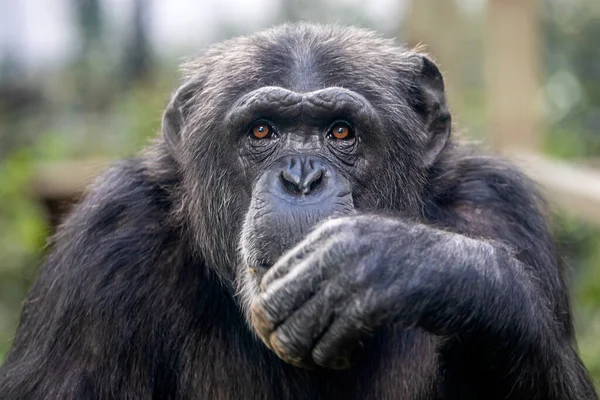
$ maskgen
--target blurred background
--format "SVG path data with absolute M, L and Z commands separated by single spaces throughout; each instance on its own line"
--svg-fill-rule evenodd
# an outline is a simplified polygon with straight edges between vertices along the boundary
M 77 199 L 86 184 L 113 159 L 133 155 L 157 132 L 164 107 L 179 78 L 177 68 L 183 56 L 194 56 L 212 42 L 262 29 L 286 21 L 303 20 L 328 23 L 354 24 L 372 28 L 409 46 L 425 45 L 445 73 L 457 134 L 481 142 L 486 147 L 512 157 L 540 182 L 552 204 L 556 234 L 570 268 L 572 295 L 581 356 L 598 384 L 600 373 L 600 0 L 351 0 L 227 0 L 213 1 L 171 0 L 0 0 L 0 363 L 17 325 L 20 308 L 44 251 L 46 241 L 70 203 Z

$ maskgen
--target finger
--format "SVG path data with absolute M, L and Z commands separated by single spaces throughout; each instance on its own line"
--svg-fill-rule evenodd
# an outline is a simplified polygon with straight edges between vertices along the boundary
M 261 290 L 265 291 L 267 287 L 277 280 L 288 274 L 294 267 L 316 253 L 323 253 L 329 244 L 329 241 L 324 241 L 314 240 L 310 237 L 305 239 L 283 255 L 269 270 L 262 279 L 261 284 Z
M 312 361 L 311 352 L 317 339 L 332 322 L 335 312 L 335 307 L 338 302 L 338 298 L 329 297 L 323 293 L 319 293 L 308 301 L 277 327 L 271 335 L 269 340 L 271 348 L 281 359 L 289 363 L 300 366 L 305 366 Z
M 315 364 L 328 368 L 335 369 L 346 369 L 353 365 L 362 354 L 363 346 L 361 339 L 371 332 L 360 320 L 355 313 L 347 312 L 338 317 L 325 331 L 317 344 L 312 351 L 312 357 Z
M 322 281 L 322 265 L 318 265 L 324 261 L 317 256 L 308 259 L 302 262 L 298 265 L 287 275 L 272 283 L 258 298 L 251 309 L 253 325 L 263 339 L 267 339 L 273 330 L 282 322 L 291 315 L 312 297 L 317 292 Z

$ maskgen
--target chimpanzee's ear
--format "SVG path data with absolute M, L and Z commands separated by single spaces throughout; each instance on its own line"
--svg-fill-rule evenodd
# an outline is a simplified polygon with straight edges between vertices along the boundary
M 162 136 L 167 147 L 172 155 L 176 157 L 181 151 L 180 147 L 181 145 L 182 132 L 185 128 L 185 124 L 194 95 L 201 89 L 201 84 L 196 79 L 185 83 L 174 92 L 169 103 L 164 111 L 162 119 Z
M 427 137 L 425 162 L 428 167 L 435 161 L 448 142 L 451 131 L 451 115 L 447 107 L 443 78 L 441 73 L 435 63 L 425 56 L 419 54 L 420 60 L 420 68 L 411 91 L 411 102 L 413 107 L 421 116 L 426 126 L 427 132 Z

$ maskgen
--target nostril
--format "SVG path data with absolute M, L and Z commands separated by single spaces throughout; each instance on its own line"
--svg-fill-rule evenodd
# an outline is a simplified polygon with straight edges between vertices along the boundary
M 294 158 L 291 158 L 281 172 L 279 176 L 281 186 L 286 192 L 295 196 L 302 195 L 308 195 L 319 190 L 325 178 L 325 169 L 319 162 L 311 159 L 298 160 Z
M 301 193 L 302 191 L 299 186 L 299 185 L 294 178 L 294 177 L 289 174 L 284 170 L 281 175 L 280 177 L 283 185 L 285 189 L 289 191 L 291 193 L 296 195 Z
M 284 185 L 287 190 L 293 194 L 299 194 L 301 193 L 301 189 L 290 181 L 284 180 Z
M 317 170 L 311 178 L 309 182 L 308 189 L 305 194 L 307 194 L 311 192 L 313 192 L 318 189 L 321 184 L 323 179 L 323 175 L 324 175 L 322 170 Z

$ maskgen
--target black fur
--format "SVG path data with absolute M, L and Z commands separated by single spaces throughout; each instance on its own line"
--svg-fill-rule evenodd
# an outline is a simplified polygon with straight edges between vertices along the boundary
M 23 307 L 21 323 L 0 374 L 0 399 L 533 399 L 597 399 L 592 385 L 576 353 L 567 287 L 539 196 L 531 182 L 507 163 L 452 141 L 441 76 L 435 65 L 421 54 L 403 50 L 363 29 L 290 25 L 216 45 L 184 68 L 185 81 L 165 111 L 161 136 L 141 157 L 118 164 L 100 178 L 56 234 L 51 251 Z M 306 161 L 324 170 L 322 201 L 299 209 L 273 195 L 273 179 L 292 157 Z M 242 98 L 258 89 L 256 101 L 272 98 L 272 113 L 288 113 L 276 140 L 254 142 L 240 126 L 249 112 Z M 329 117 L 339 117 L 339 105 L 348 103 L 358 131 L 356 141 L 336 142 L 321 137 L 317 126 Z M 253 269 L 265 261 L 270 267 L 264 276 Z M 332 115 L 317 118 L 306 110 Z M 368 127 L 360 123 L 369 114 Z

